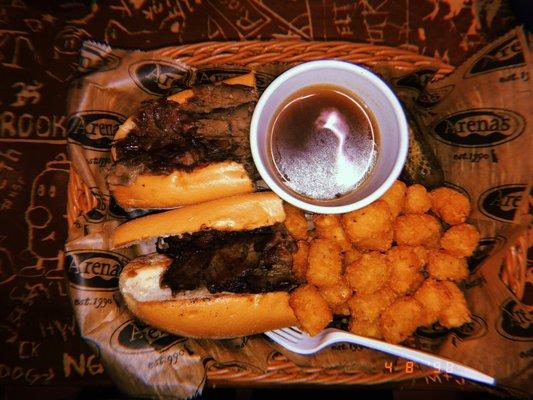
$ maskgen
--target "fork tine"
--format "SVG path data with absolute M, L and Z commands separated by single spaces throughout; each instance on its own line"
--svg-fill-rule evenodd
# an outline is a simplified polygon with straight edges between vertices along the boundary
M 295 326 L 291 326 L 293 327 L 285 328 L 289 330 L 290 330 L 300 338 L 306 334 L 300 330 Z
M 298 338 L 297 338 L 289 333 L 282 329 L 278 329 L 278 330 L 269 331 L 280 337 L 284 340 L 288 341 L 294 344 L 298 342 Z
M 289 330 L 287 329 L 280 329 L 279 331 L 287 338 L 291 338 L 292 341 L 296 343 L 297 342 L 301 339 L 295 334 Z

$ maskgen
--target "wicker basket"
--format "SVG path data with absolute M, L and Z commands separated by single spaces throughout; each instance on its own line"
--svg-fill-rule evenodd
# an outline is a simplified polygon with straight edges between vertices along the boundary
M 170 48 L 163 55 L 174 58 L 192 66 L 230 64 L 248 65 L 281 62 L 295 63 L 327 58 L 343 60 L 371 67 L 379 63 L 387 63 L 395 68 L 407 71 L 424 66 L 438 67 L 436 78 L 442 77 L 453 71 L 453 67 L 431 58 L 419 55 L 402 49 L 338 41 L 329 42 L 299 41 L 280 41 L 208 42 L 186 45 Z M 207 363 L 207 376 L 210 384 L 214 386 L 235 386 L 250 385 L 254 386 L 292 384 L 374 384 L 395 382 L 428 376 L 434 373 L 430 368 L 412 368 L 412 364 L 401 360 L 392 367 L 377 373 L 348 370 L 337 368 L 322 369 L 314 367 L 300 367 L 279 353 L 274 352 L 268 364 L 267 370 L 261 373 L 240 365 L 219 364 L 213 361 Z M 70 174 L 67 210 L 69 226 L 82 214 L 92 209 L 97 203 L 90 190 L 73 170 Z

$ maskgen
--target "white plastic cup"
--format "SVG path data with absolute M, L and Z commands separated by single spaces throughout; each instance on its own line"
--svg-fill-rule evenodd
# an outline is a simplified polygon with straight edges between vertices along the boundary
M 250 140 L 252 155 L 256 168 L 267 185 L 281 198 L 299 208 L 313 213 L 332 214 L 344 213 L 364 207 L 381 197 L 391 186 L 398 177 L 403 167 L 407 154 L 409 137 L 407 121 L 400 102 L 391 90 L 378 76 L 363 68 L 347 62 L 332 60 L 322 60 L 301 64 L 285 72 L 274 80 L 266 89 L 256 105 L 251 121 Z M 277 173 L 273 167 L 271 150 L 269 144 L 269 131 L 272 121 L 287 98 L 304 87 L 326 84 L 338 87 L 362 100 L 375 116 L 380 136 L 378 155 L 373 171 L 364 184 L 338 199 L 317 202 L 294 194 L 282 184 Z M 313 171 L 309 171 L 311 180 Z

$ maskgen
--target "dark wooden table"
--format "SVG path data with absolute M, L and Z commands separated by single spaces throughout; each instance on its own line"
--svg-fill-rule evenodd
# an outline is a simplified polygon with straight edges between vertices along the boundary
M 65 99 L 69 81 L 78 74 L 78 51 L 82 42 L 88 39 L 105 42 L 117 47 L 146 49 L 169 45 L 215 40 L 236 40 L 294 38 L 310 40 L 345 40 L 400 47 L 457 65 L 486 43 L 517 24 L 508 2 L 476 2 L 444 0 L 301 0 L 278 0 L 272 1 L 242 0 L 115 0 L 102 2 L 76 1 L 51 2 L 23 0 L 8 0 L 0 2 L 0 347 L 0 385 L 58 385 L 68 387 L 111 385 L 103 367 L 88 345 L 81 340 L 69 302 L 63 274 L 64 266 L 62 249 L 66 236 L 65 206 L 69 164 L 66 155 L 66 137 L 68 130 L 68 117 L 65 113 Z

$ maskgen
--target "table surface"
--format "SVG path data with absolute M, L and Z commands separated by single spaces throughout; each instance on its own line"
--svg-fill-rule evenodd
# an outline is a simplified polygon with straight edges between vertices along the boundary
M 62 249 L 66 236 L 66 192 L 69 165 L 66 159 L 66 136 L 68 129 L 65 101 L 69 80 L 78 75 L 77 64 L 80 45 L 86 39 L 106 42 L 115 47 L 149 49 L 163 46 L 214 40 L 271 40 L 287 38 L 310 40 L 343 40 L 400 47 L 458 65 L 485 44 L 517 24 L 506 0 L 472 6 L 469 2 L 458 0 L 304 0 L 218 0 L 115 0 L 97 3 L 87 1 L 49 2 L 22 0 L 9 0 L 0 4 L 0 226 L 0 384 L 40 385 L 44 384 L 91 385 L 110 384 L 103 367 L 88 345 L 81 340 L 69 302 L 65 280 Z

